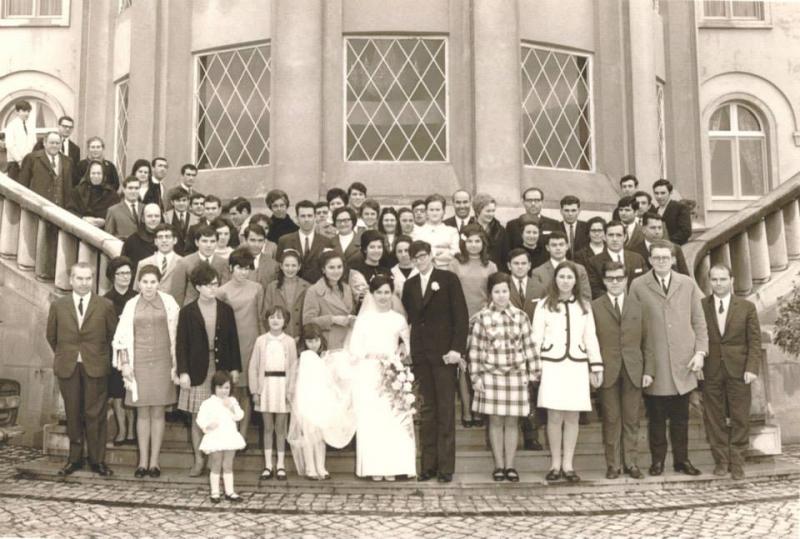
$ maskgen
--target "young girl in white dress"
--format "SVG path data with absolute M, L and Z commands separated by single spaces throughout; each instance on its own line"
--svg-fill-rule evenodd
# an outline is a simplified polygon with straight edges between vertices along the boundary
M 265 467 L 259 478 L 267 480 L 274 476 L 279 480 L 285 480 L 287 476 L 285 468 L 285 453 L 290 397 L 294 390 L 297 367 L 297 353 L 294 339 L 283 331 L 290 319 L 290 313 L 282 305 L 275 305 L 267 311 L 268 332 L 257 338 L 250 361 L 248 377 L 251 392 L 254 396 L 255 410 L 262 413 L 264 428 L 264 447 Z M 277 457 L 276 468 L 273 475 L 272 460 L 273 432 L 276 439 Z
M 227 371 L 217 370 L 211 380 L 211 396 L 202 403 L 197 414 L 196 422 L 204 434 L 199 449 L 208 455 L 209 465 L 210 499 L 212 503 L 220 503 L 220 473 L 223 480 L 226 499 L 232 502 L 239 502 L 242 498 L 234 491 L 233 462 L 236 451 L 245 447 L 245 440 L 238 431 L 236 423 L 241 420 L 244 414 L 236 399 L 231 396 L 232 378 Z

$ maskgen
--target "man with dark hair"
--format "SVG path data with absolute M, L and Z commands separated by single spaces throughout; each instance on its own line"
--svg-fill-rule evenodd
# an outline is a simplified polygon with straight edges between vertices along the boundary
M 613 214 L 614 216 L 613 220 L 621 222 L 625 229 L 625 234 L 626 238 L 625 243 L 626 246 L 638 243 L 644 240 L 644 236 L 642 231 L 642 227 L 636 220 L 638 204 L 633 196 L 624 196 L 618 202 Z
M 264 254 L 264 248 L 267 242 L 266 238 L 267 234 L 266 230 L 259 224 L 252 223 L 245 229 L 244 236 L 244 245 L 247 246 L 254 258 L 254 268 L 247 277 L 249 279 L 260 284 L 266 291 L 268 284 L 277 279 L 279 266 L 274 257 Z
M 202 218 L 195 224 L 190 226 L 186 238 L 184 250 L 184 254 L 190 254 L 196 252 L 198 248 L 196 241 L 198 231 L 201 227 L 210 225 L 213 221 L 221 215 L 222 211 L 222 203 L 218 196 L 209 194 L 204 197 Z
M 451 272 L 434 268 L 430 244 L 423 241 L 414 241 L 411 245 L 409 251 L 419 273 L 410 277 L 403 286 L 402 302 L 407 314 L 410 327 L 410 353 L 424 404 L 420 434 L 421 456 L 421 472 L 418 479 L 423 482 L 437 476 L 439 482 L 451 482 L 455 467 L 455 412 L 454 405 L 456 390 L 457 368 L 465 365 L 464 358 L 468 329 L 468 316 L 465 298 L 458 277 Z
M 201 193 L 196 192 L 189 196 L 189 212 L 196 216 L 198 221 L 203 220 L 204 216 L 205 208 L 204 210 L 205 195 Z
M 133 287 L 138 291 L 139 271 L 146 266 L 151 265 L 156 266 L 161 273 L 158 289 L 173 296 L 179 306 L 183 305 L 184 299 L 183 295 L 184 291 L 183 282 L 179 282 L 177 268 L 183 257 L 174 251 L 177 240 L 172 226 L 166 223 L 161 223 L 154 229 L 154 241 L 157 251 L 152 255 L 143 259 L 138 263 L 134 276 Z
M 567 259 L 568 244 L 565 235 L 559 231 L 555 231 L 548 236 L 545 247 L 550 256 L 550 259 L 536 268 L 531 273 L 531 278 L 533 286 L 533 297 L 538 298 L 543 298 L 547 293 L 548 288 L 554 277 L 555 269 L 559 264 Z M 576 263 L 579 284 L 582 296 L 586 302 L 591 301 L 591 287 L 586 269 L 581 264 Z
M 633 195 L 637 204 L 636 213 L 636 221 L 640 226 L 644 226 L 643 219 L 645 214 L 658 214 L 656 210 L 652 205 L 652 198 L 650 194 L 645 191 L 638 191 Z
M 170 203 L 171 209 L 165 212 L 164 217 L 165 222 L 173 226 L 177 242 L 175 249 L 179 254 L 184 254 L 186 247 L 186 242 L 190 227 L 196 224 L 199 220 L 195 215 L 189 212 L 189 196 L 186 190 L 181 187 L 177 187 L 170 190 L 169 193 L 171 198 Z
M 325 249 L 335 249 L 334 243 L 328 238 L 320 234 L 316 230 L 315 204 L 308 200 L 303 200 L 294 205 L 299 226 L 298 231 L 283 236 L 279 239 L 275 258 L 280 261 L 284 250 L 291 249 L 301 254 L 302 261 L 299 277 L 312 284 L 316 283 L 322 275 L 319 266 L 319 257 Z
M 150 163 L 152 174 L 149 182 L 140 187 L 140 198 L 143 203 L 157 203 L 163 212 L 166 202 L 166 192 L 164 183 L 168 169 L 168 163 L 165 157 L 154 157 Z
M 426 211 L 427 207 L 426 200 L 420 199 L 412 201 L 411 208 L 414 216 L 414 220 L 415 226 L 420 227 L 425 225 L 427 221 L 427 215 Z
M 198 168 L 194 165 L 189 163 L 182 166 L 180 170 L 180 177 L 178 185 L 167 192 L 167 201 L 169 205 L 173 199 L 172 195 L 172 191 L 179 188 L 184 190 L 187 194 L 190 197 L 198 192 L 194 189 L 194 183 L 198 173 Z M 170 206 L 165 209 L 171 209 L 171 206 Z
M 706 431 L 715 463 L 714 474 L 722 477 L 730 471 L 733 479 L 744 479 L 744 452 L 749 445 L 751 385 L 758 377 L 761 360 L 761 330 L 755 305 L 751 302 L 733 295 L 733 279 L 730 268 L 717 263 L 709 270 L 709 279 L 713 293 L 702 300 L 709 340 L 709 354 L 703 366 L 704 382 L 703 392 L 704 416 Z
M 201 225 L 196 232 L 196 241 L 197 251 L 183 258 L 177 266 L 175 278 L 176 288 L 176 295 L 184 297 L 183 306 L 187 305 L 198 298 L 199 293 L 191 282 L 190 277 L 195 268 L 202 263 L 208 264 L 218 272 L 220 285 L 224 284 L 230 280 L 231 276 L 230 270 L 227 260 L 215 253 L 217 245 L 217 231 L 209 225 Z
M 653 243 L 663 239 L 663 220 L 658 214 L 652 213 L 648 213 L 643 216 L 643 238 L 641 242 L 628 245 L 628 250 L 633 251 L 640 255 L 645 260 L 650 270 L 649 258 L 650 249 Z M 669 242 L 674 246 L 674 264 L 673 269 L 678 272 L 685 275 L 690 275 L 688 267 L 683 253 L 680 247 Z
M 70 282 L 73 292 L 55 300 L 50 307 L 47 324 L 46 338 L 54 354 L 53 370 L 57 380 L 64 404 L 69 442 L 68 462 L 58 473 L 63 476 L 69 475 L 83 467 L 83 447 L 86 442 L 90 469 L 103 477 L 114 474 L 105 464 L 107 413 L 107 381 L 111 366 L 111 344 L 117 324 L 117 317 L 112 301 L 93 293 L 95 273 L 91 265 L 85 262 L 79 262 L 70 267 Z
M 572 195 L 567 195 L 561 199 L 560 204 L 562 220 L 559 224 L 559 230 L 563 232 L 568 242 L 568 249 L 567 258 L 573 260 L 576 253 L 586 246 L 589 242 L 588 225 L 585 221 L 579 220 L 580 208 L 581 204 L 580 199 Z
M 129 176 L 122 181 L 122 188 L 123 200 L 108 209 L 104 228 L 106 232 L 124 241 L 130 236 L 138 231 L 141 220 L 141 215 L 143 206 L 139 201 L 138 195 L 140 186 L 140 182 L 136 176 Z
M 638 253 L 624 249 L 625 239 L 625 227 L 620 221 L 611 221 L 605 226 L 606 247 L 602 252 L 589 259 L 587 267 L 592 290 L 592 297 L 596 299 L 607 292 L 603 275 L 603 266 L 608 262 L 612 261 L 622 264 L 628 278 L 627 287 L 631 284 L 632 280 L 645 274 L 649 269 L 646 262 Z
M 237 233 L 242 240 L 244 231 L 250 223 L 250 217 L 252 213 L 252 207 L 250 202 L 244 197 L 237 197 L 230 202 L 229 207 L 229 218 L 237 228 Z
M 620 192 L 621 196 L 633 196 L 636 191 L 637 191 L 639 183 L 638 178 L 634 175 L 629 174 L 622 176 L 619 182 L 620 188 Z
M 518 217 L 509 221 L 506 227 L 510 245 L 512 249 L 523 245 L 522 235 L 524 228 L 522 221 L 523 217 L 537 224 L 540 232 L 538 244 L 543 246 L 548 235 L 552 232 L 560 229 L 560 223 L 556 220 L 543 215 L 542 213 L 544 197 L 542 189 L 535 187 L 531 187 L 524 190 L 522 194 L 522 201 L 525 212 Z
M 7 166 L 7 175 L 14 180 L 18 179 L 22 162 L 26 155 L 30 153 L 34 148 L 37 142 L 36 138 L 34 121 L 29 119 L 32 108 L 29 102 L 25 100 L 19 100 L 15 102 L 15 116 L 7 125 L 5 129 L 5 138 Z
M 352 182 L 346 191 L 349 199 L 349 206 L 357 212 L 355 213 L 359 213 L 362 205 L 367 197 L 367 188 L 362 182 Z
M 464 189 L 459 189 L 452 194 L 452 202 L 454 210 L 454 215 L 444 220 L 444 224 L 455 228 L 460 232 L 465 225 L 475 222 L 475 217 L 470 216 L 472 204 L 471 196 L 470 192 Z
M 673 189 L 672 183 L 665 179 L 660 179 L 653 183 L 653 191 L 657 206 L 657 213 L 662 216 L 669 239 L 674 243 L 680 246 L 688 242 L 692 232 L 692 227 L 691 212 L 688 206 L 678 201 L 671 200 L 671 196 Z
M 621 469 L 632 478 L 641 479 L 644 475 L 639 471 L 637 449 L 641 396 L 644 374 L 648 377 L 647 387 L 656 373 L 650 356 L 646 364 L 642 352 L 644 346 L 642 309 L 638 301 L 626 294 L 627 275 L 625 266 L 618 261 L 605 260 L 599 268 L 604 292 L 595 299 L 592 304 L 597 336 L 604 365 L 603 381 L 598 391 L 602 407 L 603 435 L 607 468 L 606 478 L 617 479 Z M 617 222 L 612 221 L 611 229 L 622 229 Z

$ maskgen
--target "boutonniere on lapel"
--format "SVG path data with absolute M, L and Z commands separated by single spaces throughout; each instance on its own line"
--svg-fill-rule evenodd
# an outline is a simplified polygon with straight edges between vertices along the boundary
M 431 291 L 434 292 L 435 292 L 439 290 L 440 288 L 440 286 L 438 282 L 435 281 L 430 284 Z

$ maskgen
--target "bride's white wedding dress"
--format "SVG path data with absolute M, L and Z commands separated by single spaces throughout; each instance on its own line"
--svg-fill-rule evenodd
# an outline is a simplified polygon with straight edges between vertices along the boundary
M 382 312 L 370 309 L 362 310 L 355 323 L 349 343 L 349 350 L 356 362 L 353 384 L 353 394 L 356 416 L 357 455 L 356 472 L 358 476 L 387 476 L 406 475 L 410 477 L 416 475 L 416 451 L 413 424 L 413 417 L 398 417 L 387 397 L 381 394 L 382 378 L 380 356 L 394 357 L 397 353 L 399 343 L 403 342 L 408 351 L 409 329 L 405 317 L 393 310 Z

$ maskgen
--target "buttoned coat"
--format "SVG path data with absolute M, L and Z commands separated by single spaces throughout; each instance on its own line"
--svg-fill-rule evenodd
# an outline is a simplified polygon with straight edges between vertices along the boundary
M 724 331 L 720 331 L 712 295 L 703 299 L 703 307 L 708 328 L 709 344 L 709 353 L 704 363 L 704 376 L 711 380 L 722 368 L 729 377 L 742 379 L 746 371 L 758 375 L 761 361 L 761 331 L 756 308 L 752 302 L 732 295 L 728 308 Z
M 606 250 L 591 258 L 587 267 L 592 293 L 592 297 L 596 299 L 606 293 L 606 289 L 603 279 L 603 264 L 611 260 L 611 256 L 607 248 Z M 623 249 L 623 258 L 628 280 L 628 289 L 635 278 L 640 277 L 648 272 L 647 262 L 636 252 Z
M 175 349 L 177 375 L 188 373 L 193 387 L 204 382 L 208 372 L 209 353 L 213 349 L 217 370 L 237 371 L 241 372 L 241 359 L 236 322 L 232 307 L 220 300 L 216 300 L 215 343 L 209 343 L 204 321 L 198 302 L 194 300 L 179 311 Z
M 117 238 L 124 240 L 138 231 L 138 224 L 141 220 L 141 214 L 143 205 L 137 201 L 137 212 L 139 215 L 139 221 L 135 220 L 126 202 L 122 201 L 108 208 L 104 230 Z
M 167 294 L 173 297 L 179 306 L 184 305 L 185 293 L 185 287 L 179 275 L 178 268 L 183 257 L 173 252 L 171 259 L 167 264 L 167 269 L 162 275 L 159 283 L 158 290 Z M 134 289 L 138 291 L 138 280 L 139 272 L 144 266 L 153 265 L 161 271 L 158 252 L 140 261 L 137 267 L 134 281 L 133 282 Z
M 351 326 L 341 326 L 333 323 L 334 316 L 355 314 L 355 303 L 352 290 L 347 283 L 342 283 L 343 290 L 341 295 L 330 289 L 324 276 L 307 289 L 304 300 L 302 314 L 303 324 L 316 323 L 325 333 L 328 345 L 328 349 L 332 350 L 342 348 Z
M 689 369 L 688 364 L 696 352 L 708 353 L 708 333 L 701 301 L 703 296 L 699 288 L 692 278 L 672 271 L 668 293 L 666 294 L 652 271 L 648 274 L 633 281 L 628 296 L 640 302 L 645 323 L 645 334 L 644 359 L 646 364 L 652 362 L 656 374 L 652 385 L 644 390 L 646 394 L 658 396 L 685 394 L 697 387 L 697 376 Z
M 623 371 L 623 366 L 634 386 L 640 389 L 643 374 L 654 376 L 655 372 L 652 363 L 645 364 L 642 350 L 645 342 L 644 323 L 641 306 L 638 301 L 625 294 L 623 299 L 622 314 L 618 315 L 608 294 L 604 294 L 593 301 L 592 305 L 597 336 L 604 365 L 604 374 L 602 387 L 607 388 L 613 386 Z
M 71 200 L 73 164 L 68 156 L 59 152 L 59 171 L 57 175 L 45 150 L 38 150 L 30 153 L 23 159 L 18 179 L 19 183 L 52 202 L 59 203 L 63 208 Z M 61 178 L 61 189 L 57 193 L 55 180 Z
M 536 294 L 537 292 L 537 286 L 529 276 L 527 279 L 525 289 L 525 297 L 524 302 L 520 295 L 517 286 L 517 278 L 512 276 L 512 285 L 510 288 L 510 301 L 513 306 L 522 310 L 527 316 L 530 323 L 532 321 L 534 312 L 539 298 Z

